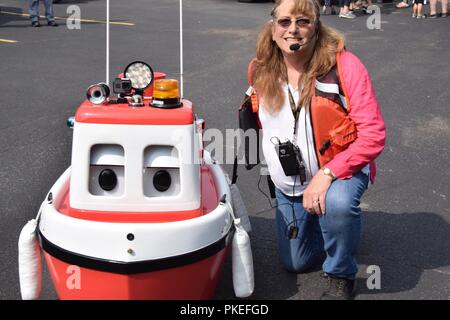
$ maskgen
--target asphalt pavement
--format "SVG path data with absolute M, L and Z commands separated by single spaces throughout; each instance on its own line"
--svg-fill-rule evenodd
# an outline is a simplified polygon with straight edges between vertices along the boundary
M 450 172 L 448 168 L 450 131 L 450 18 L 426 19 L 411 19 L 411 9 L 395 9 L 392 3 L 381 4 L 381 23 L 379 29 L 368 29 L 367 16 L 359 12 L 356 20 L 343 20 L 335 16 L 322 16 L 322 22 L 336 28 L 345 34 L 348 48 L 362 60 L 371 75 L 387 128 L 387 142 L 385 150 L 378 160 L 377 183 L 369 188 L 362 200 L 364 231 L 358 257 L 359 299 L 450 299 Z M 17 243 L 20 231 L 26 221 L 34 217 L 47 192 L 62 172 L 70 165 L 72 132 L 65 123 L 85 97 L 86 87 L 105 80 L 105 1 L 87 0 L 64 0 L 54 6 L 59 27 L 31 28 L 25 0 L 0 1 L 0 86 L 3 95 L 0 101 L 0 240 L 3 249 L 0 261 L 0 299 L 20 299 L 17 257 Z M 272 3 L 240 3 L 234 0 L 184 0 L 184 96 L 194 102 L 197 114 L 206 120 L 207 127 L 222 130 L 237 127 L 237 108 L 246 89 L 246 67 L 254 52 L 258 30 L 269 18 Z M 145 0 L 121 1 L 111 0 L 111 7 L 110 72 L 112 77 L 133 60 L 146 60 L 155 70 L 165 72 L 171 77 L 179 77 L 179 61 L 178 0 Z M 278 261 L 274 214 L 267 199 L 257 190 L 259 168 L 249 171 L 241 170 L 238 183 L 249 211 L 254 231 L 251 235 L 255 269 L 255 291 L 251 299 L 317 299 L 325 287 L 325 281 L 319 276 L 320 268 L 305 274 L 294 274 L 284 271 Z M 216 293 L 216 299 L 234 299 L 229 258 Z M 370 289 L 366 286 L 367 268 L 371 265 L 379 266 L 381 273 L 381 289 Z M 79 30 L 67 28 L 65 17 L 71 15 L 70 5 L 79 6 L 83 21 Z M 45 269 L 42 299 L 57 298 Z

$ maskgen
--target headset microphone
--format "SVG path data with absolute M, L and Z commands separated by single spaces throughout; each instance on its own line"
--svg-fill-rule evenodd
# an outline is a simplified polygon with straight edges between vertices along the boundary
M 311 39 L 301 44 L 299 43 L 295 43 L 290 45 L 289 48 L 292 51 L 296 51 L 300 50 L 301 47 L 304 46 L 314 40 L 314 38 L 311 38 Z
M 291 51 L 298 51 L 301 47 L 302 46 L 298 43 L 294 43 L 296 44 L 291 44 L 289 48 Z

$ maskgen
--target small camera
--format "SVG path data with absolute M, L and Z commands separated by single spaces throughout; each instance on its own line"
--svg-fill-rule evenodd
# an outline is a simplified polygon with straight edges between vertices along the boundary
M 275 144 L 275 148 L 279 158 L 281 165 L 286 176 L 291 176 L 300 175 L 300 181 L 302 185 L 306 180 L 306 172 L 299 147 L 295 145 L 290 141 L 280 143 L 278 139 L 278 144 Z
M 132 84 L 130 79 L 126 78 L 116 78 L 113 83 L 113 89 L 114 93 L 122 95 L 126 95 L 131 93 L 132 88 Z

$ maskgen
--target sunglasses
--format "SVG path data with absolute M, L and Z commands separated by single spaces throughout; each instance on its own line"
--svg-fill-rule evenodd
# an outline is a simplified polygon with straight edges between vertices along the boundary
M 292 20 L 288 18 L 282 18 L 276 21 L 281 28 L 285 28 L 286 29 L 290 27 L 292 22 L 295 21 L 296 26 L 299 27 L 304 27 L 310 25 L 311 22 L 310 19 L 306 18 L 301 18 L 294 20 Z

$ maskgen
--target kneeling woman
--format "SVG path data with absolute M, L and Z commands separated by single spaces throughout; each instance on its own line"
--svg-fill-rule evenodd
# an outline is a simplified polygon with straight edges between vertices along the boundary
M 293 272 L 304 272 L 318 263 L 324 250 L 327 255 L 322 267 L 329 280 L 329 288 L 321 297 L 335 299 L 348 299 L 353 297 L 357 270 L 356 254 L 361 235 L 361 218 L 360 199 L 369 184 L 369 180 L 373 183 L 375 175 L 374 159 L 383 151 L 385 140 L 385 126 L 367 70 L 357 57 L 345 49 L 343 36 L 320 22 L 320 3 L 316 0 L 277 0 L 272 13 L 272 20 L 263 27 L 258 39 L 256 57 L 252 63 L 252 80 L 259 103 L 258 114 L 263 133 L 263 150 L 270 174 L 275 185 L 277 202 L 276 217 L 280 258 L 285 268 Z M 284 158 L 291 150 L 300 155 L 293 166 Z

